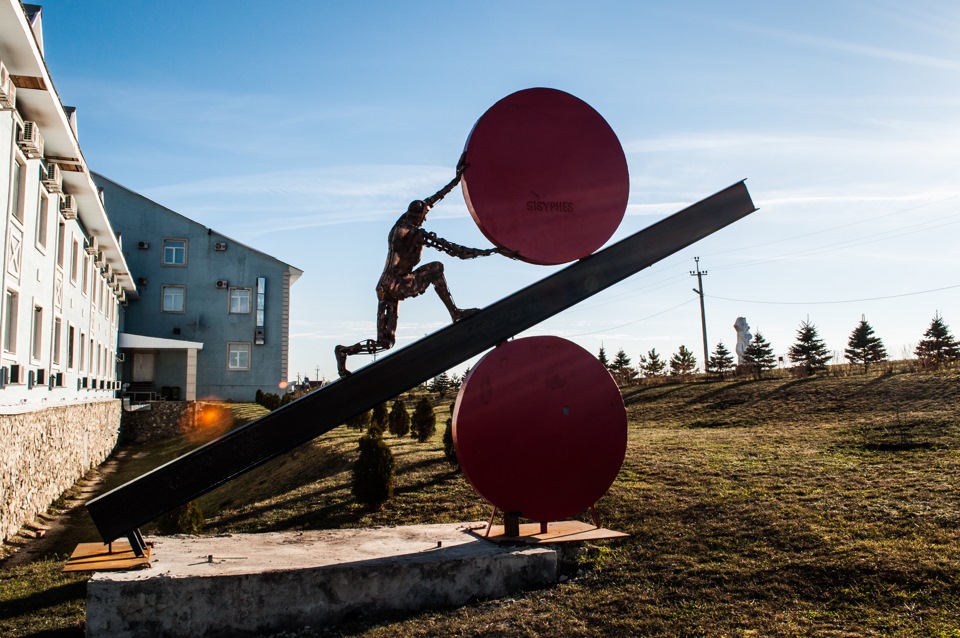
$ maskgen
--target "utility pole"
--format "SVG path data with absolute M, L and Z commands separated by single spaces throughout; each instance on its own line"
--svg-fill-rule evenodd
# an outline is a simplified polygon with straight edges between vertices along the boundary
M 709 351 L 706 326 L 705 313 L 705 306 L 702 280 L 702 276 L 707 275 L 707 271 L 701 271 L 699 267 L 699 257 L 695 257 L 696 271 L 690 271 L 691 276 L 697 276 L 698 286 L 692 290 L 699 295 L 700 303 L 704 359 L 703 360 L 703 368 L 706 373 L 709 358 Z

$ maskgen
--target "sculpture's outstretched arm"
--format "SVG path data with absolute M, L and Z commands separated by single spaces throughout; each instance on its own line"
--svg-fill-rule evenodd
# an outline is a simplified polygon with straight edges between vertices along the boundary
M 486 256 L 500 252 L 498 248 L 483 249 L 472 248 L 460 245 L 438 237 L 435 233 L 418 229 L 422 234 L 424 245 L 434 248 L 452 256 L 462 259 L 472 259 L 478 257 Z
M 426 206 L 432 207 L 438 202 L 458 184 L 462 177 L 463 173 L 469 165 L 465 163 L 465 153 L 461 155 L 461 156 L 457 166 L 455 177 L 446 185 L 435 194 L 423 200 Z

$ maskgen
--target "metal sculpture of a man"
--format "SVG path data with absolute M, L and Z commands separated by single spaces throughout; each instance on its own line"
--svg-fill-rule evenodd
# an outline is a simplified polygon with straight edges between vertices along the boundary
M 388 236 L 388 252 L 385 266 L 376 288 L 378 300 L 376 339 L 368 339 L 349 346 L 339 345 L 334 348 L 339 375 L 343 377 L 350 374 L 345 365 L 348 356 L 362 353 L 373 354 L 389 349 L 394 346 L 398 317 L 398 308 L 400 301 L 423 294 L 431 284 L 455 322 L 473 313 L 477 309 L 460 309 L 455 305 L 444 276 L 443 263 L 434 261 L 418 267 L 424 246 L 431 247 L 463 260 L 505 252 L 499 249 L 475 249 L 452 243 L 422 228 L 428 211 L 458 184 L 467 165 L 461 157 L 455 178 L 435 194 L 423 200 L 416 200 L 410 203 L 407 210 L 395 223 Z

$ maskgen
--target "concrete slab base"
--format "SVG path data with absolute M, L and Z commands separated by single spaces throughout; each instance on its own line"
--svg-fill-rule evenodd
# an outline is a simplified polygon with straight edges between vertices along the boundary
M 557 582 L 559 556 L 549 547 L 501 547 L 468 533 L 469 528 L 485 526 L 483 522 L 368 529 L 292 532 L 211 537 L 155 537 L 150 570 L 97 573 L 87 584 L 87 637 L 230 636 L 254 635 L 286 629 L 333 624 L 347 617 L 374 616 L 387 611 L 424 609 L 463 604 L 473 598 L 492 598 Z

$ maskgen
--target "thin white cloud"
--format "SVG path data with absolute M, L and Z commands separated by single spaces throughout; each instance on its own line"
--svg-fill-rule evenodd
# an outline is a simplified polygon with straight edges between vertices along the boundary
M 921 67 L 953 71 L 960 71 L 960 60 L 916 53 L 888 47 L 882 47 L 791 31 L 753 24 L 737 23 L 738 27 L 782 41 L 787 40 L 817 48 L 846 53 L 869 58 L 898 62 Z

